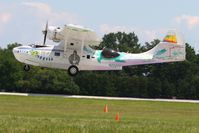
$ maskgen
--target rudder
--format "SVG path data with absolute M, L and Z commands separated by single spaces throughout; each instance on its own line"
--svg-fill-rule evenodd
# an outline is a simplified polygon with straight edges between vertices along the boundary
M 153 55 L 153 59 L 158 61 L 159 62 L 167 62 L 184 61 L 185 59 L 186 54 L 185 49 L 185 44 L 180 35 L 173 31 L 170 31 L 163 40 L 163 41 L 158 44 L 158 45 L 148 52 Z

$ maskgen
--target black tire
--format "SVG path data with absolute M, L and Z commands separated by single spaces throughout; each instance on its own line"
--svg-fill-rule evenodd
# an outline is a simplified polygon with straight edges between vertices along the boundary
M 71 65 L 68 69 L 68 74 L 71 76 L 76 76 L 78 74 L 79 70 L 77 66 L 72 65 L 72 67 Z
M 24 71 L 29 71 L 30 70 L 30 66 L 28 65 L 24 65 L 24 69 L 23 67 Z

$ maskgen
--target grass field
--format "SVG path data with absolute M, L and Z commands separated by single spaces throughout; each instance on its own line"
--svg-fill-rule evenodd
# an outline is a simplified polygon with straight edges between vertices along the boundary
M 142 132 L 151 133 L 199 133 L 199 104 L 195 103 L 185 103 L 163 102 L 134 101 L 101 100 L 81 99 L 70 99 L 55 97 L 38 97 L 6 96 L 0 96 L 0 133 L 43 133 L 45 132 L 56 133 L 115 133 L 126 132 L 131 133 L 135 132 L 136 133 Z M 115 119 L 115 115 L 119 112 L 120 114 L 120 120 L 122 121 L 116 122 Z M 104 114 L 103 110 L 106 103 L 108 106 L 109 112 Z

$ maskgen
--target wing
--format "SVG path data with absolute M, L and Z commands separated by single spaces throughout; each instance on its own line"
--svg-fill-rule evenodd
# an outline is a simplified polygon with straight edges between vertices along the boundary
M 60 33 L 62 36 L 62 37 L 61 41 L 58 47 L 64 50 L 64 53 L 65 57 L 66 57 L 71 54 L 75 52 L 79 55 L 82 55 L 84 53 L 91 55 L 93 54 L 92 50 L 88 49 L 89 46 L 94 46 L 99 45 L 100 42 L 98 38 L 96 33 L 92 30 L 84 27 L 70 24 L 71 25 L 65 25 L 63 29 L 60 32 Z
M 98 38 L 96 33 L 92 30 L 81 26 L 69 24 L 70 25 L 65 25 L 65 26 L 61 32 L 61 34 L 65 37 L 63 38 L 66 44 L 67 42 L 67 46 L 69 44 L 77 45 L 81 46 L 81 44 L 93 46 L 95 46 L 99 45 L 100 41 Z M 63 45 L 64 43 L 60 43 Z

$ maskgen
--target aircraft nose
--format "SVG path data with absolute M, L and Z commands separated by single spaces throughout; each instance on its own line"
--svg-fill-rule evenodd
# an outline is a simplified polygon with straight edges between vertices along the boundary
M 13 52 L 14 55 L 19 52 L 18 48 L 13 48 L 12 52 Z

